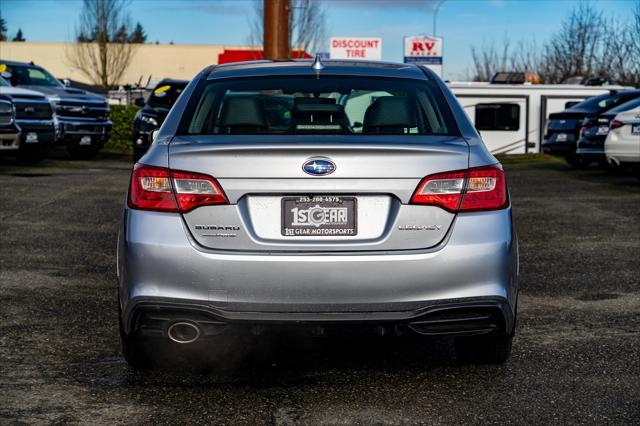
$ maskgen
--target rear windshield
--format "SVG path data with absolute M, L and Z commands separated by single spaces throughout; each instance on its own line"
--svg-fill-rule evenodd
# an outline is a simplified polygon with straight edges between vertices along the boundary
M 374 78 L 315 76 L 276 77 L 209 80 L 201 82 L 189 102 L 181 123 L 180 133 L 193 135 L 234 134 L 349 134 L 455 135 L 457 131 L 452 115 L 441 92 L 432 81 Z
M 596 112 L 603 112 L 615 107 L 630 100 L 640 95 L 640 93 L 630 92 L 621 92 L 614 95 L 609 94 L 605 94 L 590 98 L 573 106 L 568 110 L 580 110 Z
M 637 98 L 630 101 L 628 101 L 608 111 L 607 112 L 607 113 L 614 114 L 627 111 L 637 107 L 640 106 L 640 93 L 639 93 Z

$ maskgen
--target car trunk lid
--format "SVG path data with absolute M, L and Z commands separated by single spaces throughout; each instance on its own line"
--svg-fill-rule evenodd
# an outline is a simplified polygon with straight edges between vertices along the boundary
M 313 137 L 296 136 L 295 143 L 281 141 L 288 138 L 272 135 L 256 136 L 177 136 L 170 146 L 169 164 L 171 169 L 202 173 L 216 178 L 229 200 L 229 205 L 200 207 L 183 215 L 189 232 L 200 245 L 210 249 L 248 251 L 344 251 L 420 249 L 434 246 L 441 242 L 453 222 L 455 215 L 439 207 L 408 205 L 413 193 L 424 176 L 445 171 L 466 169 L 468 165 L 468 144 L 460 137 L 400 136 L 410 143 L 398 143 L 398 136 Z M 335 163 L 335 171 L 325 176 L 312 176 L 303 170 L 303 164 L 313 158 L 322 158 Z

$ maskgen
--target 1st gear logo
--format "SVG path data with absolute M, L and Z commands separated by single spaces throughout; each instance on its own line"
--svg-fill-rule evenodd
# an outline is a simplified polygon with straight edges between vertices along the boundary
M 293 216 L 292 226 L 312 226 L 319 227 L 323 225 L 346 225 L 348 222 L 348 209 L 345 207 L 323 207 L 316 205 L 307 209 L 303 209 L 295 208 L 291 209 Z

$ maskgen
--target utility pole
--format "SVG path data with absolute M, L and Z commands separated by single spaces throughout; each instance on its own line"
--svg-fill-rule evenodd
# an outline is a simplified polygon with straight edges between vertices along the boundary
M 264 58 L 271 60 L 286 60 L 290 58 L 289 44 L 289 13 L 290 9 L 289 0 L 263 0 L 264 8 L 264 26 L 263 24 L 264 32 Z

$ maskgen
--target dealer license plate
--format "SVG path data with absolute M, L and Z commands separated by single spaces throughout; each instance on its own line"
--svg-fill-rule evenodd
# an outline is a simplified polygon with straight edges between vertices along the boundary
M 357 236 L 357 201 L 355 197 L 322 196 L 302 196 L 282 199 L 282 222 L 281 233 L 285 236 Z
M 567 141 L 567 134 L 565 133 L 558 133 L 556 137 L 556 141 L 559 142 L 563 142 Z
M 91 141 L 92 142 L 91 136 L 82 136 L 80 140 L 79 145 L 91 145 Z

